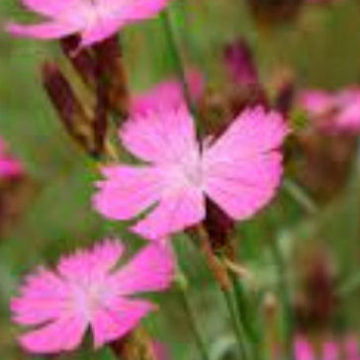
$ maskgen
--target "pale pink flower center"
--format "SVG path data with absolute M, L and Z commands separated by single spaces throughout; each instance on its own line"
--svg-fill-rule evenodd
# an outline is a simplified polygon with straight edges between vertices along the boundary
M 163 188 L 170 191 L 172 190 L 176 191 L 179 189 L 192 187 L 193 188 L 197 188 L 203 191 L 204 179 L 204 175 L 203 164 L 202 159 L 200 155 L 197 151 L 193 151 L 178 157 L 174 163 L 170 165 L 164 166 L 163 172 L 165 180 L 168 185 Z
M 76 284 L 74 287 L 71 301 L 73 306 L 76 308 L 76 312 L 82 315 L 87 322 L 91 322 L 93 316 L 97 309 L 102 307 L 104 304 L 106 296 L 106 292 L 103 285 L 98 283 L 87 284 L 83 283 L 84 284 Z

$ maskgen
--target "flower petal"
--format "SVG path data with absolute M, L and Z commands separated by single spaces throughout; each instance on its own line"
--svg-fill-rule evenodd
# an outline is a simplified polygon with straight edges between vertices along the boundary
M 231 154 L 227 161 L 221 161 L 213 160 L 207 164 L 207 177 L 205 189 L 206 194 L 214 201 L 230 216 L 234 219 L 238 220 L 247 218 L 251 216 L 262 207 L 266 205 L 274 195 L 276 189 L 280 182 L 282 173 L 282 157 L 279 152 L 275 152 L 256 156 L 249 159 L 240 161 L 231 159 Z
M 109 271 L 113 269 L 123 253 L 124 247 L 120 241 L 108 239 L 89 250 L 85 251 L 79 251 L 75 254 L 66 256 L 61 259 L 57 268 L 59 274 L 67 280 L 85 279 L 86 277 L 90 281 L 96 281 L 104 276 Z
M 47 22 L 38 24 L 30 25 L 24 25 L 11 23 L 6 26 L 6 31 L 15 36 L 23 37 L 21 36 L 36 38 L 45 40 L 49 39 L 53 39 L 60 38 L 64 37 L 79 31 L 79 26 L 76 24 L 70 24 L 59 22 Z
M 161 180 L 156 170 L 151 168 L 140 168 L 128 166 L 120 166 L 107 167 L 102 170 L 107 179 L 98 183 L 99 189 L 98 193 L 93 198 L 93 207 L 104 216 L 111 219 L 122 220 L 129 219 L 139 214 L 145 210 L 159 199 L 162 185 Z
M 322 359 L 325 360 L 338 360 L 339 358 L 339 348 L 336 342 L 332 341 L 326 341 L 323 345 L 323 355 Z
M 166 7 L 166 5 L 172 0 L 130 0 L 132 1 L 124 0 L 103 0 L 100 4 L 102 14 L 103 13 L 112 14 L 116 16 L 121 17 L 126 23 L 130 23 L 136 21 L 146 19 L 153 17 Z
M 174 260 L 170 249 L 167 245 L 151 244 L 146 247 L 135 256 L 129 263 L 114 274 L 112 279 L 118 288 L 118 292 L 122 295 L 136 294 L 136 293 L 160 290 L 163 290 L 169 287 L 174 277 Z
M 104 40 L 109 37 L 117 33 L 126 23 L 122 17 L 117 18 L 113 17 L 101 18 L 97 21 L 95 25 L 87 27 L 81 34 L 81 40 L 80 47 L 89 46 Z
M 79 6 L 80 0 L 60 0 L 62 1 L 56 0 L 22 0 L 23 5 L 29 9 L 35 12 L 48 16 L 53 17 L 57 17 L 61 13 L 68 10 L 70 8 L 74 9 Z
M 68 288 L 65 282 L 53 273 L 44 269 L 40 269 L 36 272 L 28 276 L 25 283 L 21 289 L 21 294 L 18 298 L 14 298 L 11 303 L 11 309 L 14 313 L 13 320 L 17 323 L 27 325 L 37 325 L 56 318 L 62 315 L 66 306 L 66 299 L 68 292 Z
M 123 143 L 127 150 L 142 160 L 151 162 L 162 163 L 178 161 L 184 154 L 193 151 L 198 151 L 198 145 L 196 139 L 193 119 L 184 105 L 177 108 L 170 107 L 159 109 L 156 111 L 149 111 L 146 115 L 142 114 L 135 114 L 123 127 L 120 132 L 120 136 Z
M 20 337 L 20 344 L 27 351 L 35 353 L 54 353 L 62 351 L 69 351 L 75 349 L 80 343 L 87 327 L 87 323 L 83 321 L 80 317 L 74 316 L 69 316 L 55 321 L 39 329 L 31 331 L 28 333 Z
M 298 336 L 295 340 L 294 348 L 295 358 L 298 360 L 314 360 L 314 351 L 312 346 L 310 342 L 303 337 Z
M 128 300 L 121 298 L 116 298 L 106 307 L 99 308 L 92 321 L 91 325 L 94 335 L 94 343 L 96 348 L 101 347 L 104 343 L 112 341 L 123 336 L 136 327 L 141 319 L 146 316 L 148 312 L 154 310 L 154 305 L 147 301 L 135 300 Z
M 133 231 L 146 238 L 153 240 L 157 240 L 162 238 L 169 234 L 180 231 L 203 220 L 205 216 L 205 210 L 204 197 L 202 192 L 195 188 L 185 188 L 161 200 L 157 207 L 147 216 L 142 220 L 132 227 Z
M 266 113 L 262 105 L 257 107 L 248 109 L 244 111 L 236 118 L 232 124 L 220 138 L 206 150 L 207 156 L 214 159 L 226 159 L 230 156 L 239 159 L 250 159 L 252 156 L 275 149 L 281 145 L 284 138 L 288 134 L 288 129 L 280 114 L 273 111 Z
M 299 103 L 309 114 L 313 116 L 317 116 L 325 114 L 334 107 L 335 103 L 333 102 L 336 100 L 334 96 L 326 91 L 320 90 L 305 90 L 300 94 L 299 99 Z
M 145 114 L 151 110 L 161 109 L 166 103 L 166 106 L 171 106 L 177 108 L 184 103 L 184 95 L 182 86 L 178 79 L 170 79 L 160 83 L 150 90 L 138 95 L 134 96 L 131 106 L 131 111 L 134 113 L 140 113 Z M 204 88 L 204 80 L 202 74 L 193 69 L 187 74 L 187 79 L 190 89 L 189 88 L 191 94 L 194 99 L 198 99 L 203 94 Z

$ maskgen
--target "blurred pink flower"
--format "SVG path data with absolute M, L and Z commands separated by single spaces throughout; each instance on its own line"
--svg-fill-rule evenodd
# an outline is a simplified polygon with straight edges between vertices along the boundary
M 76 33 L 81 34 L 81 42 L 80 46 L 87 46 L 103 40 L 114 34 L 126 25 L 139 21 L 153 17 L 157 14 L 167 5 L 170 0 L 92 0 L 22 0 L 23 5 L 29 9 L 42 15 L 48 19 L 40 24 L 29 25 L 9 24 L 6 29 L 15 36 L 20 36 L 31 37 L 41 39 L 52 39 L 61 38 Z
M 174 264 L 169 249 L 157 244 L 152 244 L 144 248 L 127 264 L 120 269 L 117 264 L 124 251 L 124 245 L 118 240 L 106 240 L 92 249 L 79 251 L 73 255 L 65 257 L 61 260 L 54 272 L 41 267 L 34 273 L 27 277 L 25 283 L 21 288 L 20 296 L 12 300 L 11 306 L 14 316 L 14 321 L 19 324 L 36 327 L 20 337 L 20 343 L 25 350 L 36 353 L 52 353 L 71 350 L 75 349 L 80 343 L 89 325 L 94 335 L 94 343 L 96 348 L 106 343 L 117 339 L 131 331 L 148 312 L 157 309 L 155 305 L 146 300 L 135 299 L 133 296 L 139 293 L 164 290 L 169 286 L 173 278 Z
M 7 147 L 3 139 L 0 138 L 0 180 L 3 179 L 9 179 L 17 177 L 21 175 L 22 175 L 24 170 L 22 165 L 19 160 L 12 156 L 8 153 Z
M 132 113 L 141 113 L 145 114 L 150 110 L 155 111 L 153 110 L 163 107 L 164 102 L 168 106 L 178 107 L 185 102 L 184 98 L 182 86 L 179 80 L 172 78 L 159 84 L 149 91 L 135 96 L 132 103 L 131 108 Z M 204 80 L 202 75 L 199 71 L 193 70 L 188 73 L 188 81 L 191 94 L 194 99 L 198 100 L 204 91 Z
M 307 112 L 310 117 L 314 122 L 314 125 L 325 131 L 335 133 L 358 133 L 360 130 L 360 88 L 353 86 L 335 93 L 331 93 L 323 90 L 307 90 L 302 93 L 299 98 L 299 103 Z
M 126 149 L 135 156 L 144 161 L 145 165 L 116 164 L 104 167 L 102 171 L 106 179 L 97 183 L 98 190 L 93 199 L 93 205 L 102 214 L 110 219 L 121 220 L 131 219 L 152 207 L 149 214 L 132 227 L 133 231 L 149 239 L 157 239 L 167 234 L 180 231 L 203 220 L 205 216 L 205 195 L 222 208 L 231 218 L 239 220 L 249 218 L 271 200 L 279 184 L 282 173 L 282 156 L 279 149 L 288 130 L 281 116 L 275 112 L 266 113 L 262 107 L 250 108 L 241 113 L 218 139 L 199 143 L 196 138 L 193 119 L 184 105 L 177 108 L 165 109 L 133 116 L 120 131 L 120 137 Z
M 318 357 L 314 348 L 312 344 L 306 337 L 302 335 L 298 335 L 295 340 L 294 346 L 294 350 L 295 360 L 317 360 L 315 359 L 324 360 L 359 360 L 360 358 L 358 346 L 356 339 L 352 336 L 347 337 L 343 342 L 336 341 L 330 340 L 324 342 L 321 347 L 321 357 Z

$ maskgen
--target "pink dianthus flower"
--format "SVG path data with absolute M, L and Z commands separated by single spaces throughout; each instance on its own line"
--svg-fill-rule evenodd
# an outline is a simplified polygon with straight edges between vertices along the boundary
M 29 9 L 47 18 L 47 20 L 39 24 L 30 25 L 10 24 L 6 28 L 12 35 L 30 37 L 41 39 L 54 39 L 61 38 L 76 33 L 81 34 L 81 42 L 80 46 L 87 46 L 103 40 L 114 34 L 126 25 L 153 17 L 159 13 L 168 3 L 171 0 L 64 0 L 22 0 L 23 5 Z
M 120 131 L 120 137 L 126 149 L 145 164 L 141 165 L 117 164 L 106 166 L 101 170 L 106 179 L 97 183 L 98 190 L 93 199 L 93 205 L 105 217 L 116 220 L 128 220 L 152 208 L 145 217 L 132 227 L 133 231 L 149 239 L 156 239 L 168 234 L 178 232 L 205 219 L 205 200 L 206 196 L 216 203 L 227 215 L 236 220 L 249 218 L 271 200 L 280 181 L 282 173 L 282 156 L 279 149 L 288 130 L 281 116 L 275 112 L 266 112 L 261 106 L 245 110 L 233 122 L 220 138 L 199 143 L 197 139 L 192 117 L 184 105 L 176 108 L 165 108 L 133 116 Z
M 295 338 L 294 347 L 294 354 L 295 360 L 314 360 L 318 359 L 323 360 L 359 360 L 360 356 L 357 341 L 352 337 L 347 337 L 344 342 L 340 342 L 333 340 L 328 340 L 323 343 L 320 350 L 320 355 L 322 356 L 317 356 L 315 349 L 311 342 L 304 336 L 299 335 Z
M 12 300 L 11 307 L 15 322 L 19 324 L 37 327 L 20 337 L 20 343 L 25 350 L 36 353 L 53 353 L 75 349 L 80 343 L 89 325 L 94 335 L 95 348 L 99 347 L 106 343 L 117 339 L 131 331 L 147 313 L 155 309 L 155 305 L 147 300 L 133 298 L 135 294 L 152 291 L 160 291 L 169 287 L 173 277 L 174 265 L 170 250 L 158 244 L 151 244 L 139 252 L 132 260 L 122 267 L 118 267 L 118 262 L 124 251 L 124 246 L 119 240 L 107 240 L 89 250 L 84 250 L 63 258 L 54 271 L 42 268 L 27 277 L 25 283 L 21 288 L 20 296 Z
M 322 90 L 306 90 L 302 92 L 299 98 L 299 103 L 307 112 L 315 126 L 327 132 L 336 133 L 358 133 L 360 130 L 360 88 L 354 86 L 343 90 L 333 93 Z

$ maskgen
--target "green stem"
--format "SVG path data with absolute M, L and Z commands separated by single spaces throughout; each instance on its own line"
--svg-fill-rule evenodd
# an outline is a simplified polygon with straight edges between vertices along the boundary
M 240 322 L 245 332 L 246 338 L 251 342 L 254 355 L 256 359 L 261 359 L 260 342 L 260 336 L 257 332 L 253 325 L 253 320 L 249 316 L 251 310 L 247 301 L 244 289 L 238 276 L 230 271 L 229 273 L 232 283 L 234 291 L 236 304 Z
M 194 335 L 196 344 L 201 355 L 201 359 L 206 360 L 210 360 L 210 355 L 207 350 L 206 343 L 203 338 L 201 330 L 198 325 L 196 321 L 196 316 L 194 311 L 192 307 L 188 291 L 188 282 L 185 274 L 181 270 L 177 260 L 175 249 L 173 249 L 174 258 L 177 270 L 177 275 L 175 283 L 181 299 L 183 306 L 185 312 L 189 322 L 189 324 Z
M 289 195 L 311 215 L 314 215 L 318 214 L 318 207 L 314 201 L 304 189 L 299 185 L 290 179 L 289 178 L 285 178 L 283 184 L 284 189 L 288 192 Z
M 241 360 L 251 360 L 252 358 L 249 353 L 249 350 L 247 345 L 243 327 L 241 321 L 240 323 L 240 318 L 236 308 L 234 304 L 232 291 L 230 290 L 222 289 L 223 294 L 225 298 L 226 303 L 229 310 L 234 329 L 238 343 L 241 356 Z
M 189 108 L 193 115 L 196 115 L 196 108 L 193 100 L 191 94 L 190 86 L 189 86 L 186 74 L 186 69 L 184 63 L 183 55 L 177 40 L 176 32 L 170 9 L 169 7 L 163 11 L 161 15 L 166 33 L 167 39 L 172 56 L 176 66 L 177 72 L 183 88 L 184 97 Z
M 195 320 L 195 316 L 196 317 L 191 305 L 190 299 L 186 290 L 180 290 L 180 294 L 184 309 L 189 320 L 189 323 L 191 327 L 191 329 L 194 335 L 197 346 L 201 355 L 201 359 L 208 360 L 210 360 L 210 356 L 208 352 L 207 348 L 203 339 L 201 331 L 197 324 Z
M 250 359 L 247 347 L 246 340 L 244 336 L 244 331 L 240 322 L 236 307 L 234 305 L 231 282 L 225 266 L 221 260 L 213 251 L 207 230 L 201 224 L 197 228 L 197 235 L 200 241 L 203 253 L 205 256 L 209 267 L 213 274 L 215 279 L 221 290 L 224 296 L 228 310 L 229 310 L 231 320 L 238 344 L 242 360 L 245 359 Z
M 284 331 L 286 342 L 286 348 L 287 358 L 292 360 L 294 358 L 293 353 L 293 344 L 294 322 L 292 309 L 291 302 L 290 292 L 288 287 L 288 283 L 286 275 L 286 266 L 280 249 L 277 241 L 275 240 L 272 244 L 271 248 L 274 260 L 278 271 L 279 281 L 279 289 L 283 307 L 284 311 Z

